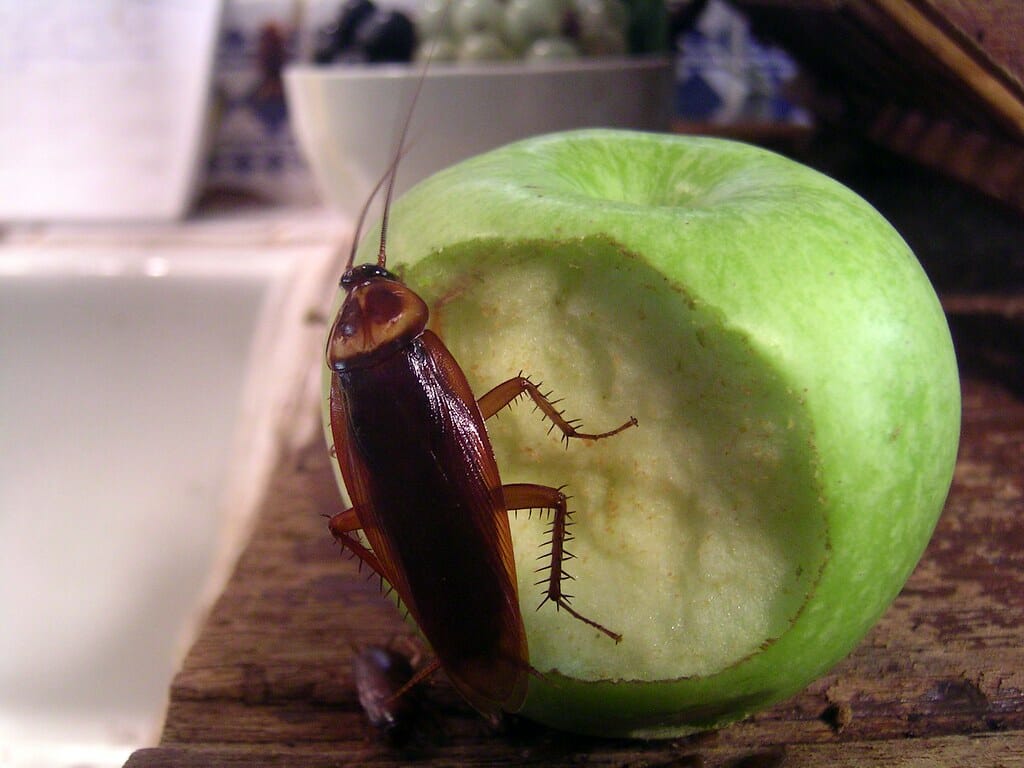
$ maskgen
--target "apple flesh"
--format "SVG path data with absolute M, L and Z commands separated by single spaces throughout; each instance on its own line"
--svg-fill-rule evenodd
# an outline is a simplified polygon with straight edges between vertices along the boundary
M 449 346 L 478 395 L 522 370 L 565 399 L 562 407 L 591 431 L 607 430 L 636 415 L 640 426 L 601 442 L 561 444 L 526 402 L 487 423 L 504 481 L 566 485 L 575 511 L 567 587 L 577 610 L 623 635 L 620 645 L 548 604 L 539 609 L 546 522 L 521 512 L 513 521 L 520 594 L 533 665 L 544 677 L 534 677 L 521 714 L 556 727 L 590 734 L 666 737 L 721 725 L 789 696 L 829 669 L 855 646 L 900 590 L 930 537 L 951 482 L 959 431 L 959 388 L 956 364 L 945 318 L 927 278 L 902 238 L 866 202 L 835 181 L 773 153 L 730 141 L 591 129 L 533 138 L 469 159 L 420 183 L 394 206 L 389 232 L 388 261 L 431 306 L 432 326 Z M 359 260 L 375 258 L 376 233 L 365 238 Z

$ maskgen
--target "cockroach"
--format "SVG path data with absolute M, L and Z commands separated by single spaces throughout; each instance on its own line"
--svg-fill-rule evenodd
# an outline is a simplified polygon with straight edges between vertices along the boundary
M 562 590 L 568 499 L 559 488 L 527 483 L 503 485 L 484 421 L 526 394 L 569 442 L 571 438 L 592 441 L 608 438 L 638 423 L 634 417 L 606 433 L 582 433 L 526 375 L 514 376 L 476 399 L 461 368 L 439 337 L 428 328 L 428 305 L 386 266 L 386 237 L 396 173 L 410 121 L 425 78 L 425 67 L 411 101 L 391 165 L 363 207 L 340 286 L 346 294 L 328 335 L 325 358 L 331 374 L 329 411 L 334 454 L 353 506 L 331 517 L 328 528 L 334 537 L 393 588 L 431 646 L 435 658 L 412 677 L 410 686 L 441 667 L 458 692 L 477 710 L 488 716 L 517 711 L 524 700 L 531 667 L 520 607 L 508 511 L 537 508 L 553 513 L 551 559 L 544 600 L 618 642 L 622 636 L 574 609 Z M 354 265 L 358 236 L 370 203 L 387 179 L 377 262 Z M 361 529 L 369 548 L 355 533 Z
M 408 740 L 417 712 L 418 704 L 413 691 L 406 691 L 403 695 L 399 695 L 414 677 L 413 664 L 408 657 L 393 648 L 371 645 L 361 649 L 353 656 L 353 676 L 360 703 L 372 727 L 391 742 L 400 743 Z

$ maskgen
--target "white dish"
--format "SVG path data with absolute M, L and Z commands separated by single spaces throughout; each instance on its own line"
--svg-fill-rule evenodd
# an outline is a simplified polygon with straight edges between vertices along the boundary
M 197 186 L 208 119 L 213 65 L 221 3 L 208 0 L 178 0 L 172 3 L 138 2 L 134 0 L 53 0 L 41 3 L 0 0 L 0 220 L 153 220 L 180 218 L 187 210 Z
M 230 533 L 224 495 L 231 470 L 250 350 L 267 298 L 306 252 L 262 254 L 249 247 L 164 246 L 143 242 L 126 246 L 4 245 L 0 254 L 0 588 L 0 764 L 18 768 L 119 767 L 134 748 L 156 743 L 171 679 L 216 586 Z
M 401 192 L 432 173 L 465 158 L 517 139 L 543 133 L 585 127 L 616 127 L 663 131 L 669 126 L 673 72 L 669 58 L 596 58 L 543 64 L 433 64 L 427 74 L 409 133 L 409 150 L 400 167 L 396 190 Z M 322 67 L 303 65 L 288 68 L 285 73 L 286 94 L 293 127 L 323 196 L 330 204 L 350 215 L 356 212 L 390 163 L 401 125 L 421 73 L 418 65 L 344 66 Z

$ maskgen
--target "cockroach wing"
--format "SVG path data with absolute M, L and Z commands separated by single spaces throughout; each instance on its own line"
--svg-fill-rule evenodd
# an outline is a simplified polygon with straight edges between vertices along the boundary
M 461 368 L 437 336 L 427 331 L 403 350 L 370 367 L 334 373 L 331 393 L 331 419 L 337 459 L 360 524 L 387 578 L 412 614 L 455 687 L 481 712 L 516 711 L 524 699 L 529 667 L 527 647 L 519 606 L 512 544 L 500 477 L 481 414 Z

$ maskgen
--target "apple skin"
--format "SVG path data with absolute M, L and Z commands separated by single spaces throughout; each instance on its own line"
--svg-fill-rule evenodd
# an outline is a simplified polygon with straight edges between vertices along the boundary
M 948 493 L 959 441 L 960 399 L 956 361 L 943 311 L 919 263 L 894 229 L 862 198 L 820 173 L 762 149 L 726 140 L 587 129 L 532 138 L 464 161 L 420 183 L 393 206 L 388 243 L 389 266 L 404 269 L 410 286 L 447 252 L 469 253 L 519 244 L 610 242 L 625 261 L 638 259 L 678 292 L 678 302 L 707 308 L 785 379 L 812 437 L 806 449 L 824 541 L 819 569 L 784 631 L 719 669 L 665 679 L 578 679 L 552 670 L 530 656 L 545 677 L 533 679 L 521 714 L 554 727 L 601 736 L 672 737 L 734 721 L 800 691 L 851 651 L 894 599 L 926 547 Z M 376 234 L 364 238 L 357 261 L 375 258 Z M 615 655 L 617 646 L 607 641 L 600 652 Z M 509 376 L 521 367 L 510 358 Z M 638 627 L 615 627 L 627 635 Z

